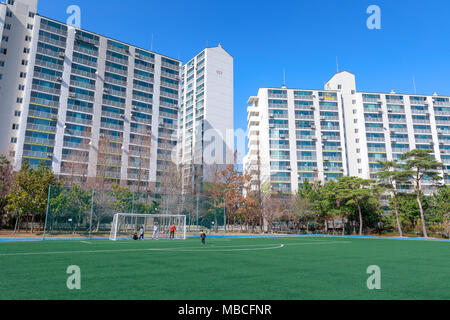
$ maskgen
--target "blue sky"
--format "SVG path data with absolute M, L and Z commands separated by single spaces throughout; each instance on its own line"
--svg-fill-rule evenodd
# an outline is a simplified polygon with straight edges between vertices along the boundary
M 254 1 L 244 0 L 218 1 L 214 0 L 178 1 L 140 0 L 117 1 L 113 0 L 39 0 L 38 13 L 62 21 L 67 20 L 66 8 L 73 4 L 80 6 L 82 15 L 82 28 L 112 37 L 128 43 L 150 49 L 152 32 L 154 36 L 154 51 L 179 59 L 185 62 L 208 45 L 212 46 L 220 43 L 235 57 L 235 127 L 246 128 L 246 104 L 249 96 L 256 95 L 259 87 L 280 87 L 283 81 L 283 69 L 286 69 L 286 80 L 289 88 L 320 89 L 336 70 L 336 55 L 341 68 L 356 74 L 358 91 L 391 91 L 413 93 L 413 77 L 414 75 L 418 94 L 433 94 L 450 95 L 450 1 L 446 0 L 394 0 L 381 1 L 339 0 Z M 366 27 L 367 9 L 373 3 L 381 8 L 381 30 L 370 30 Z

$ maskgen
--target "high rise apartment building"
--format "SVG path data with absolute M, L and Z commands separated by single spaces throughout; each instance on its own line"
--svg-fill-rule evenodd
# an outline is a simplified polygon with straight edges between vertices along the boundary
M 270 183 L 272 190 L 284 192 L 297 192 L 299 184 L 306 180 L 313 182 L 324 182 L 345 175 L 366 178 L 375 178 L 380 168 L 378 161 L 392 160 L 399 161 L 402 154 L 413 149 L 433 150 L 436 159 L 444 163 L 443 182 L 450 185 L 450 97 L 446 96 L 390 93 L 357 92 L 355 75 L 345 71 L 337 74 L 326 84 L 324 90 L 289 89 L 285 88 L 261 88 L 256 96 L 250 98 L 248 102 L 248 152 L 244 160 L 245 171 L 253 175 L 253 181 L 259 181 L 263 184 Z M 432 187 L 426 186 L 426 190 L 430 191 Z
M 183 86 L 183 72 L 189 72 L 187 66 L 183 68 L 181 61 L 101 35 L 73 27 L 37 14 L 37 0 L 10 0 L 0 4 L 0 32 L 2 36 L 0 47 L 0 153 L 8 155 L 17 171 L 26 160 L 34 168 L 42 161 L 67 181 L 80 182 L 95 181 L 104 184 L 122 183 L 140 188 L 154 186 L 157 190 L 163 177 L 177 158 L 173 154 L 179 142 L 181 128 L 193 127 L 180 111 Z M 212 87 L 232 86 L 232 61 L 223 68 L 214 58 L 209 65 L 206 57 L 204 74 L 196 73 L 195 83 L 199 84 L 203 75 L 205 103 L 223 108 L 231 108 L 227 112 L 232 114 L 232 93 L 230 102 L 220 105 L 220 99 L 215 92 L 209 93 L 207 84 Z M 204 107 L 203 117 L 214 125 L 216 109 Z M 202 53 L 207 57 L 217 55 L 212 47 Z M 197 127 L 203 122 L 197 109 L 195 123 Z M 218 71 L 227 77 L 222 86 Z M 195 91 L 197 99 L 201 89 L 196 86 Z M 194 61 L 202 63 L 197 55 Z M 187 86 L 192 84 L 185 78 Z

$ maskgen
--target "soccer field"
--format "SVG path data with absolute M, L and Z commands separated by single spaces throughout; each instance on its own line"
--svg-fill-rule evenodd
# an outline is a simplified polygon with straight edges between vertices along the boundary
M 146 241 L 109 241 L 105 240 L 83 241 L 12 242 L 0 243 L 0 299 L 136 299 L 157 300 L 264 299 L 270 300 L 291 299 L 450 299 L 450 243 L 437 241 L 315 237 L 282 237 L 278 238 L 208 238 L 206 247 L 202 247 L 200 239 Z M 79 266 L 81 271 L 81 290 L 68 290 L 66 283 L 69 276 L 66 271 L 70 265 Z M 369 290 L 366 283 L 370 275 L 365 272 L 370 265 L 378 265 L 381 270 L 381 290 Z

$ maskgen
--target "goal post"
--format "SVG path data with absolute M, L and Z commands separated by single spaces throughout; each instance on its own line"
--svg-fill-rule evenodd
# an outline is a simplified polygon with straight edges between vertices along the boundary
M 152 236 L 156 225 L 158 226 L 158 234 L 159 238 L 165 238 L 170 236 L 170 229 L 172 225 L 175 225 L 176 229 L 174 236 L 175 239 L 186 239 L 186 215 L 155 214 L 142 214 L 122 213 L 118 213 L 114 215 L 109 239 L 114 241 L 122 239 L 131 239 L 135 232 L 139 233 L 140 228 L 144 227 L 144 237 L 148 238 Z

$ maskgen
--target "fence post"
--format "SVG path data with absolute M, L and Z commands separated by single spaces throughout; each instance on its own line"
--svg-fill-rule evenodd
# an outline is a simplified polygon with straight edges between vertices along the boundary
M 197 219 L 196 223 L 197 227 L 196 226 L 197 233 L 199 230 L 199 197 L 197 194 L 196 205 L 196 221 Z
M 224 197 L 224 232 L 226 235 L 226 200 Z
M 90 218 L 89 235 L 89 239 L 91 239 L 92 226 L 93 218 L 94 199 L 95 190 L 93 188 L 92 190 L 91 207 Z
M 133 190 L 132 197 L 132 214 L 134 214 L 134 207 L 135 197 L 135 193 Z
M 50 199 L 51 187 L 52 187 L 50 184 L 48 194 L 48 198 L 46 212 L 45 222 L 44 224 L 43 239 L 41 240 L 45 240 L 46 232 L 48 217 L 49 209 Z

